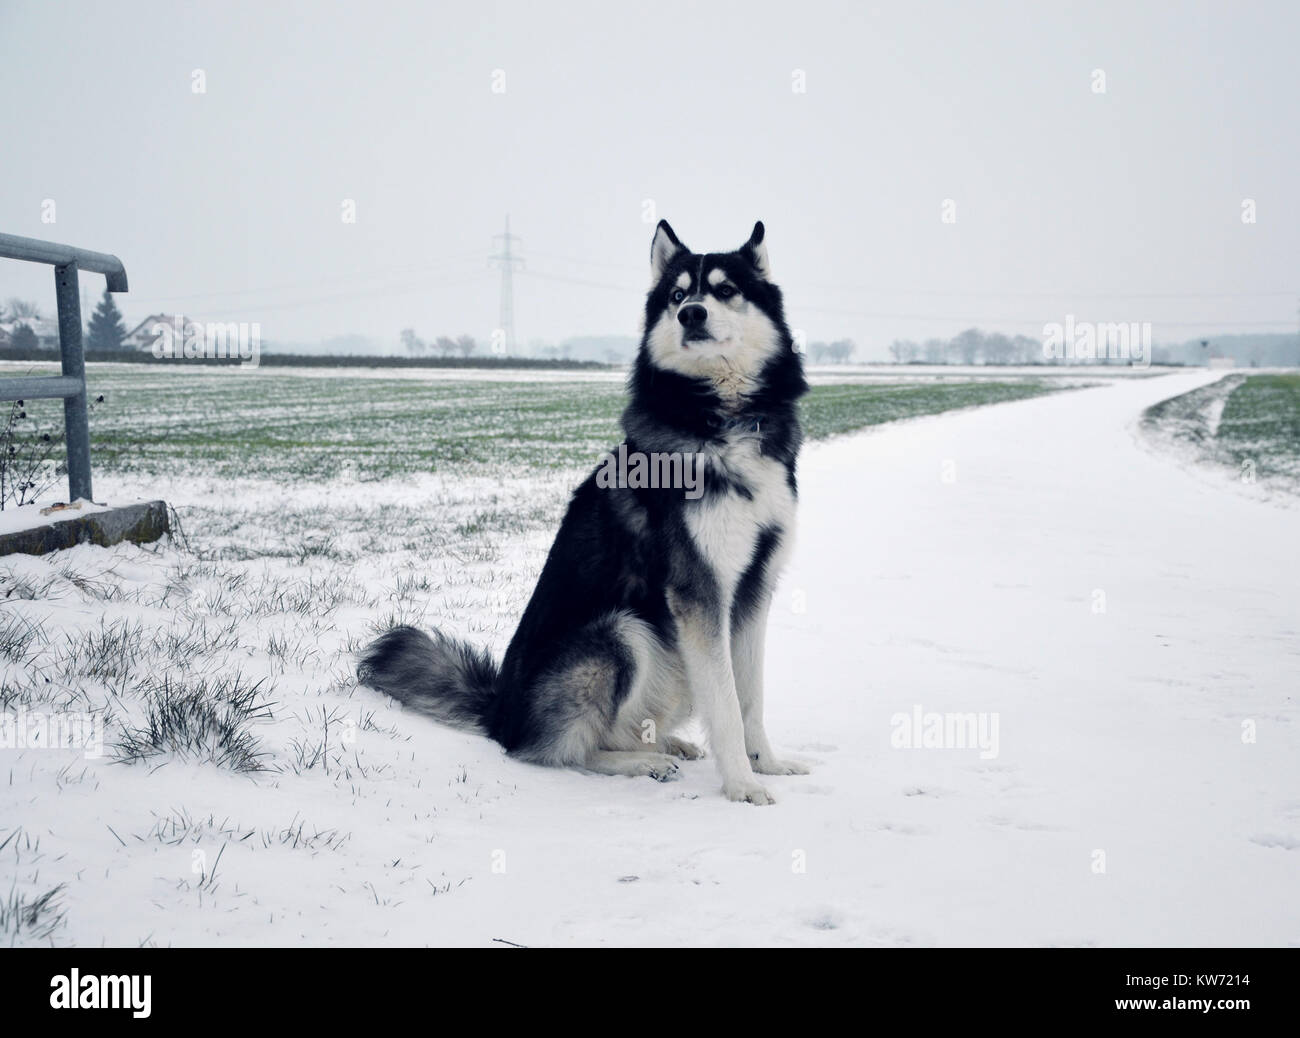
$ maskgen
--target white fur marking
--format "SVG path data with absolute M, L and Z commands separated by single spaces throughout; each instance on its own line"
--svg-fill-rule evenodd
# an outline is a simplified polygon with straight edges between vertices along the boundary
M 712 566 L 729 608 L 736 585 L 752 560 L 754 547 L 762 530 L 769 526 L 780 526 L 788 539 L 794 530 L 795 500 L 789 488 L 785 466 L 760 454 L 757 439 L 749 433 L 735 433 L 722 448 L 706 452 L 706 462 L 725 475 L 732 475 L 747 486 L 753 498 L 748 499 L 734 492 L 707 495 L 689 509 L 686 516 L 688 528 L 702 555 Z

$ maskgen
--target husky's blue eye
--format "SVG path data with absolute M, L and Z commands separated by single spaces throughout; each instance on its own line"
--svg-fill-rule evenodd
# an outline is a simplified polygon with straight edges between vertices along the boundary
M 673 302 L 681 302 L 685 297 L 685 293 L 682 289 L 678 289 L 673 292 L 672 299 Z

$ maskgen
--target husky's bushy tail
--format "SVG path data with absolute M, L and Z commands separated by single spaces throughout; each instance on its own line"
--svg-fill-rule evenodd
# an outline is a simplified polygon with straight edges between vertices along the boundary
M 460 729 L 486 733 L 486 716 L 495 699 L 495 684 L 499 668 L 488 654 L 434 631 L 432 636 L 411 626 L 400 626 L 387 631 L 364 650 L 358 664 L 358 678 L 361 683 L 390 695 L 408 708 Z

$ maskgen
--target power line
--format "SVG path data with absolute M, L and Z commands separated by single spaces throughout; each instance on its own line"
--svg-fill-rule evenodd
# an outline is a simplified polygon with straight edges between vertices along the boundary
M 818 306 L 795 301 L 789 306 L 792 311 L 856 317 L 881 320 L 942 324 L 956 323 L 1039 327 L 1044 323 L 1041 319 L 960 316 L 926 313 L 889 313 L 848 308 Z M 644 290 L 626 285 L 574 277 L 530 269 L 526 274 L 530 278 L 642 295 Z M 1279 320 L 1244 321 L 1229 322 L 1214 320 L 1171 322 L 1173 321 L 1153 321 L 1149 323 L 1163 327 L 1273 327 L 1279 324 L 1290 324 L 1290 318 Z M 1187 293 L 1187 298 L 1216 298 L 1212 295 L 1201 297 Z M 982 297 L 979 293 L 972 296 Z
M 550 281 L 611 290 L 639 295 L 643 295 L 644 291 L 626 285 L 596 281 L 551 273 L 534 269 L 530 269 L 524 272 L 527 278 L 533 278 Z
M 249 313 L 260 316 L 262 313 L 331 303 L 346 300 L 409 295 L 428 292 L 429 286 L 426 280 L 405 284 L 384 286 L 379 288 L 347 293 L 333 293 L 329 295 L 272 304 L 246 303 L 233 304 L 237 309 L 232 312 Z M 477 271 L 457 278 L 440 281 L 438 287 L 450 287 L 482 281 L 486 275 L 484 271 Z M 196 318 L 215 319 L 215 313 L 202 314 L 187 312 L 185 316 Z
M 545 252 L 540 252 L 534 249 L 530 251 L 533 256 L 573 265 L 597 267 L 608 270 L 613 269 L 632 271 L 639 273 L 648 270 L 648 266 L 623 263 L 614 263 L 596 259 L 571 257 Z
M 341 276 L 242 289 L 236 289 L 186 295 L 148 296 L 154 303 L 198 301 L 239 296 L 253 295 L 309 288 L 319 288 L 332 284 L 349 285 L 388 278 L 395 274 L 429 273 L 443 270 L 465 268 L 464 261 L 472 259 L 479 253 L 464 253 L 446 257 L 434 263 L 418 266 L 403 266 L 366 274 Z

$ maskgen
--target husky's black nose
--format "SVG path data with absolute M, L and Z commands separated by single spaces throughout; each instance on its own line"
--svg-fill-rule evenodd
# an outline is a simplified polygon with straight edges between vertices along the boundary
M 680 308 L 677 316 L 680 323 L 687 329 L 699 329 L 707 319 L 707 309 L 701 304 L 689 304 Z

